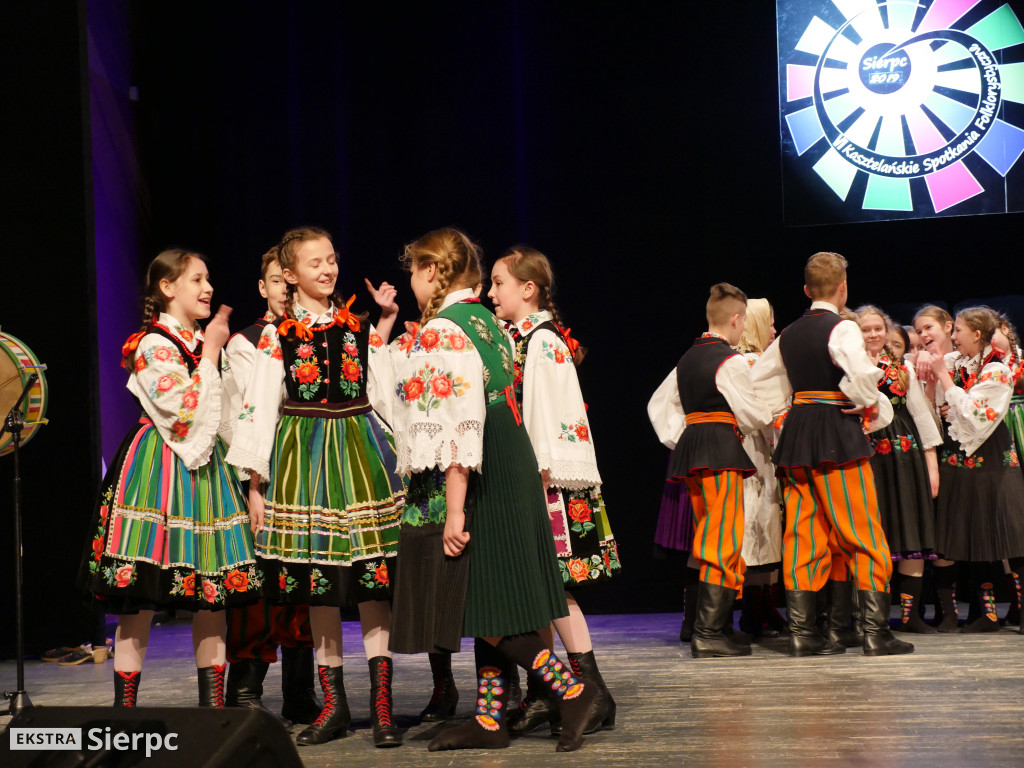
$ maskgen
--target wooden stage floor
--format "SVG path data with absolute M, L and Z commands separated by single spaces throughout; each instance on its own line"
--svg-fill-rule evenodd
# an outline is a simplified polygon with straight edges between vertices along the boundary
M 538 734 L 516 740 L 508 750 L 428 753 L 425 745 L 437 729 L 416 724 L 415 717 L 430 694 L 430 674 L 426 656 L 396 658 L 395 709 L 401 724 L 410 726 L 402 748 L 373 749 L 368 718 L 369 681 L 357 623 L 345 623 L 346 687 L 355 722 L 348 738 L 298 751 L 308 768 L 375 766 L 386 768 L 457 765 L 461 768 L 512 766 L 692 766 L 734 768 L 749 766 L 850 766 L 879 768 L 1024 766 L 1024 637 L 1009 627 L 992 634 L 910 636 L 918 651 L 909 656 L 866 658 L 856 648 L 839 657 L 796 659 L 786 656 L 784 641 L 755 645 L 753 657 L 736 660 L 696 660 L 677 641 L 679 614 L 592 616 L 591 628 L 602 671 L 618 704 L 618 728 L 588 737 L 581 753 L 555 754 L 553 738 Z M 179 706 L 196 700 L 196 678 L 191 656 L 190 624 L 182 620 L 154 628 L 139 697 L 142 706 Z M 30 660 L 26 668 L 27 689 L 34 705 L 108 705 L 112 698 L 112 662 L 65 667 Z M 471 712 L 473 675 L 471 643 L 454 660 L 456 678 L 464 695 L 457 711 L 462 718 Z M 267 679 L 265 701 L 274 710 L 280 707 L 279 666 L 273 665 Z M 0 663 L 0 685 L 7 691 L 15 684 L 15 663 Z

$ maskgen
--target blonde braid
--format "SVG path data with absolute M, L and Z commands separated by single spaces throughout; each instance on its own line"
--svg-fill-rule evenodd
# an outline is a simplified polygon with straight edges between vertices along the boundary
M 449 290 L 455 272 L 453 254 L 449 253 L 446 258 L 437 263 L 437 269 L 434 292 L 423 312 L 421 320 L 423 326 L 437 315 Z

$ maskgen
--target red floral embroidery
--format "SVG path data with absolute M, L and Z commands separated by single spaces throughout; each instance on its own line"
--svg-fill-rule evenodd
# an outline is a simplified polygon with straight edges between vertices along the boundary
M 349 355 L 354 357 L 358 355 L 358 347 L 353 343 L 345 343 L 344 348 L 345 354 Z
M 556 363 L 561 364 L 565 362 L 565 354 L 559 349 L 555 349 L 554 354 L 554 359 Z
M 581 523 L 590 522 L 592 518 L 592 509 L 583 499 L 574 499 L 569 502 L 567 512 L 568 516 L 575 522 Z
M 892 446 L 891 442 L 887 437 L 882 439 L 878 440 L 875 447 L 878 452 L 884 455 L 890 454 L 892 450 Z
M 374 575 L 374 580 L 380 584 L 385 586 L 389 584 L 389 576 L 386 563 L 382 563 L 376 567 Z
M 342 372 L 344 377 L 349 381 L 356 381 L 359 379 L 361 370 L 358 362 L 351 360 L 345 360 L 342 365 Z
M 379 348 L 383 346 L 383 339 L 378 333 L 374 332 L 369 335 L 369 345 L 375 348 Z
M 287 574 L 283 572 L 279 574 L 279 589 L 282 591 L 286 591 L 287 587 Z
M 568 569 L 570 577 L 577 582 L 585 582 L 589 577 L 589 573 L 590 569 L 588 564 L 582 560 L 573 558 L 568 561 Z
M 159 378 L 157 382 L 156 387 L 159 392 L 166 392 L 173 388 L 175 383 L 172 377 L 166 375 Z
M 180 439 L 184 439 L 188 436 L 190 429 L 190 425 L 184 421 L 178 420 L 171 425 L 171 431 L 174 436 Z
M 257 349 L 262 350 L 271 347 L 273 343 L 272 339 L 266 335 L 261 335 L 258 341 L 257 345 Z
M 207 602 L 214 603 L 217 601 L 218 595 L 218 591 L 216 586 L 211 581 L 204 579 L 202 582 L 203 595 Z
M 963 462 L 964 466 L 970 469 L 975 467 L 975 459 L 972 455 L 971 457 L 966 457 Z
M 195 391 L 189 390 L 184 393 L 182 397 L 182 404 L 184 409 L 189 410 L 195 410 L 198 405 L 198 396 Z
M 573 428 L 576 434 L 577 438 L 581 441 L 589 441 L 589 432 L 588 427 L 584 424 L 576 424 Z
M 452 383 L 450 379 L 443 375 L 439 375 L 432 378 L 430 382 L 431 390 L 434 395 L 439 398 L 444 399 L 448 398 L 452 393 Z
M 448 337 L 449 343 L 453 351 L 462 351 L 466 346 L 467 340 L 465 336 L 455 333 L 451 333 Z
M 283 353 L 280 347 L 275 347 L 271 353 L 271 358 L 277 360 L 283 360 Z
M 134 369 L 136 373 L 141 373 L 147 366 L 145 358 L 143 355 L 138 355 L 135 360 Z
M 224 582 L 225 588 L 232 591 L 243 592 L 247 591 L 249 580 L 248 575 L 236 569 L 225 574 Z
M 900 447 L 903 452 L 907 452 L 911 450 L 912 446 L 912 442 L 909 437 L 904 435 L 899 436 L 900 443 Z
M 193 596 L 195 593 L 195 573 L 191 573 L 184 577 L 182 586 L 185 596 Z
M 418 400 L 425 390 L 425 386 L 423 380 L 418 377 L 413 377 L 405 384 L 404 388 L 405 400 L 409 402 Z
M 295 370 L 295 375 L 300 384 L 307 384 L 315 381 L 319 378 L 320 374 L 318 366 L 311 362 L 303 362 L 296 365 Z
M 131 565 L 125 565 L 118 569 L 115 574 L 116 584 L 117 587 L 122 588 L 127 587 L 131 581 L 133 569 Z
M 440 335 L 435 329 L 427 329 L 420 334 L 419 342 L 423 349 L 429 351 L 434 349 L 440 343 Z
M 998 418 L 998 413 L 994 409 L 990 408 L 986 408 L 985 413 L 986 419 L 989 421 L 996 421 Z
M 166 347 L 158 347 L 153 350 L 153 357 L 158 360 L 165 362 L 171 360 L 173 356 L 172 351 Z
M 302 359 L 306 359 L 313 356 L 314 352 L 312 344 L 307 343 L 299 346 L 296 350 L 296 354 L 298 358 Z

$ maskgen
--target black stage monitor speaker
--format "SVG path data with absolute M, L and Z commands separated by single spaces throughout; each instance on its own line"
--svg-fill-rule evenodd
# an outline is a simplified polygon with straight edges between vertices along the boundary
M 0 764 L 6 768 L 125 768 L 133 766 L 180 768 L 301 768 L 302 764 L 291 738 L 282 724 L 266 711 L 252 709 L 170 708 L 115 709 L 108 707 L 32 707 L 19 714 L 0 737 Z

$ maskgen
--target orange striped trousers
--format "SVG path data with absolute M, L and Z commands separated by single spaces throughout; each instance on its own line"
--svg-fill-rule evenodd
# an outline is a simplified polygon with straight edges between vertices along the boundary
M 695 532 L 692 555 L 701 562 L 700 577 L 702 581 L 736 590 L 741 590 L 746 566 L 741 557 L 744 522 L 743 499 L 743 475 L 735 470 L 708 471 L 703 470 L 685 479 L 690 495 L 695 524 Z
M 838 467 L 826 468 L 780 468 L 785 510 L 783 549 L 783 572 L 786 589 L 819 591 L 829 578 L 834 555 L 830 554 L 830 545 L 843 556 L 837 567 L 849 566 L 859 590 L 887 591 L 892 568 L 890 551 L 880 524 L 874 480 L 869 462 L 867 458 Z

